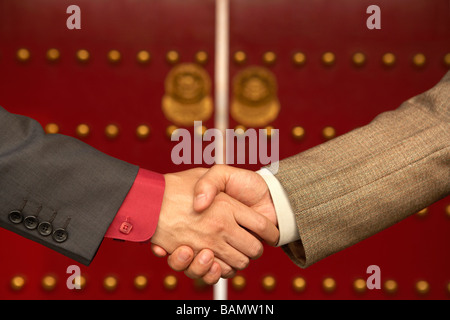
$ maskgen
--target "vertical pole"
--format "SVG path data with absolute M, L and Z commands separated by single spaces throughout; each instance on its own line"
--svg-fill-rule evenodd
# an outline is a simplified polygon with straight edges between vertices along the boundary
M 228 92 L 229 74 L 229 68 L 228 64 L 229 60 L 229 0 L 216 0 L 216 15 L 215 38 L 215 124 L 215 128 L 220 130 L 225 140 L 225 131 L 228 127 L 228 117 L 229 113 L 228 106 L 229 90 Z M 214 287 L 214 300 L 227 300 L 227 279 L 220 279 L 218 283 Z M 218 142 L 215 149 L 216 153 L 215 163 L 220 164 L 225 163 L 225 145 L 223 140 Z

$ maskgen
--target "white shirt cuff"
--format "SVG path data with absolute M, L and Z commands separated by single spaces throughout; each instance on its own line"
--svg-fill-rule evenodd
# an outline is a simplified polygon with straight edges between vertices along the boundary
M 265 181 L 269 189 L 275 209 L 278 223 L 278 228 L 280 233 L 280 237 L 277 246 L 280 246 L 299 240 L 300 237 L 296 222 L 295 215 L 292 209 L 286 192 L 276 177 L 266 168 L 263 168 L 257 172 Z

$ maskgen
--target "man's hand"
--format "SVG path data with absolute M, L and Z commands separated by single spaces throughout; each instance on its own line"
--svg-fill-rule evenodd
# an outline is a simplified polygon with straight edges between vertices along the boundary
M 191 247 L 193 254 L 197 254 L 200 250 L 208 248 L 212 251 L 203 251 L 196 263 L 219 269 L 219 265 L 213 262 L 213 255 L 218 262 L 226 263 L 233 268 L 242 269 L 248 265 L 249 258 L 254 259 L 259 257 L 262 253 L 263 248 L 256 236 L 271 244 L 275 244 L 278 240 L 279 234 L 277 229 L 265 216 L 260 214 L 224 193 L 219 193 L 217 188 L 207 192 L 214 192 L 209 201 L 207 209 L 200 214 L 194 211 L 194 188 L 198 179 L 205 173 L 207 169 L 194 169 L 183 172 L 165 175 L 166 184 L 160 216 L 157 228 L 152 238 L 152 242 L 171 254 L 177 248 L 183 245 Z M 210 257 L 201 262 L 200 258 L 205 256 L 204 252 L 209 253 Z M 175 259 L 171 258 L 169 262 L 184 260 L 181 255 Z M 185 251 L 180 250 L 176 253 L 182 255 Z M 250 234 L 246 229 L 251 230 L 255 235 Z
M 220 192 L 224 192 L 265 217 L 271 221 L 274 225 L 278 225 L 275 211 L 267 185 L 263 178 L 258 174 L 252 171 L 232 167 L 224 165 L 216 165 L 206 172 L 195 185 L 194 194 L 194 210 L 199 212 L 208 208 L 213 202 L 215 198 Z M 212 252 L 208 250 L 203 250 L 196 256 L 192 249 L 187 246 L 180 246 L 169 256 L 168 261 L 169 265 L 175 270 L 180 271 L 185 270 L 185 274 L 189 277 L 194 278 L 198 278 L 202 277 L 205 282 L 211 284 L 217 282 L 220 277 L 229 277 L 233 275 L 232 270 L 230 273 L 230 267 L 221 263 L 218 265 L 212 263 Z M 152 248 L 154 254 L 161 257 L 167 255 L 166 251 L 157 246 L 153 245 Z M 278 241 L 278 237 L 276 241 L 268 244 L 274 245 Z M 205 261 L 209 261 L 209 263 L 202 263 Z
M 277 219 L 274 206 L 266 183 L 260 175 L 253 171 L 237 168 L 226 165 L 215 165 L 204 174 L 195 185 L 194 194 L 194 210 L 200 212 L 209 207 L 213 201 L 215 196 L 221 192 L 225 193 L 268 218 L 277 227 Z

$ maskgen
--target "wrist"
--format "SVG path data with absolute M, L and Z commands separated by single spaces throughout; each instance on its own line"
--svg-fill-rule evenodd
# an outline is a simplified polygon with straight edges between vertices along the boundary
M 257 172 L 264 179 L 267 184 L 274 207 L 280 233 L 280 238 L 277 246 L 281 246 L 285 244 L 293 242 L 300 239 L 294 212 L 291 207 L 289 199 L 283 187 L 276 177 L 267 169 L 263 168 Z
M 165 180 L 163 175 L 143 169 L 139 169 L 139 171 L 132 186 L 125 199 L 105 235 L 104 237 L 122 240 L 137 242 L 146 242 L 152 237 L 157 225 L 162 204 L 163 196 L 165 188 Z

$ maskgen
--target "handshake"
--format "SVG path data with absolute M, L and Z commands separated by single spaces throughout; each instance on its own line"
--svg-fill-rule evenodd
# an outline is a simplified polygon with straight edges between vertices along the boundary
M 200 168 L 165 175 L 166 183 L 160 215 L 156 230 L 151 240 L 153 253 L 161 258 L 169 253 L 168 263 L 173 270 L 182 271 L 190 278 L 202 278 L 207 284 L 215 284 L 221 277 L 226 278 L 233 277 L 236 271 L 247 267 L 250 259 L 256 259 L 262 255 L 263 249 L 262 240 L 271 245 L 276 245 L 279 238 L 275 209 L 265 180 L 256 172 L 223 165 L 216 165 L 210 169 Z

